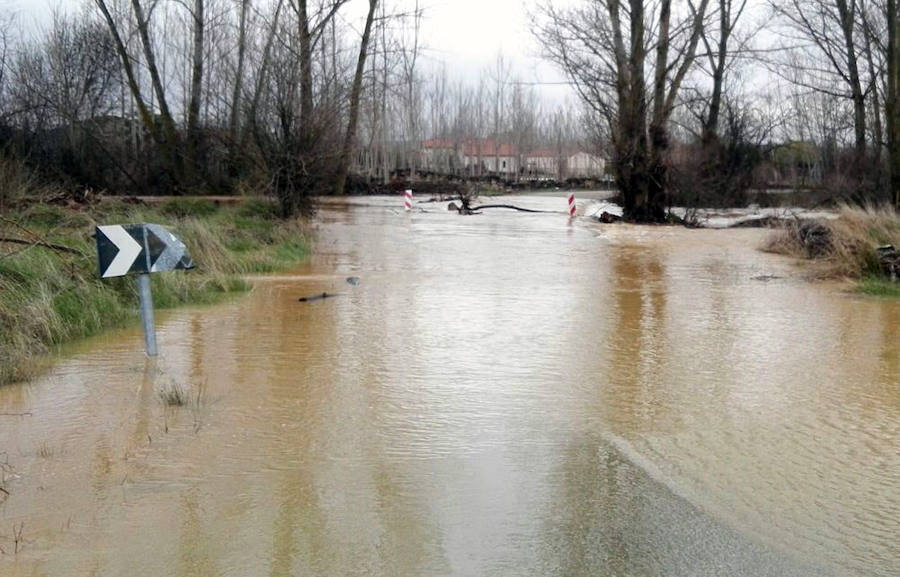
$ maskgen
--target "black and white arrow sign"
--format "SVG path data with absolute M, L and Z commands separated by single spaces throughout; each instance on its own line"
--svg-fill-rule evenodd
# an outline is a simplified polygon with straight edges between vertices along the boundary
M 189 255 L 183 242 L 163 227 L 155 224 L 141 224 L 137 225 L 113 225 L 97 227 L 96 235 L 100 276 L 104 278 L 122 276 L 132 273 L 152 273 L 180 269 L 189 269 L 195 266 Z

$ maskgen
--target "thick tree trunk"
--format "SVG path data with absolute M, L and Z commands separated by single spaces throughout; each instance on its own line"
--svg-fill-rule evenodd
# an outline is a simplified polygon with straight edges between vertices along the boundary
M 665 220 L 667 184 L 668 121 L 674 108 L 680 85 L 693 62 L 702 29 L 703 17 L 709 0 L 702 0 L 692 18 L 691 35 L 682 50 L 680 65 L 676 67 L 669 61 L 670 43 L 671 0 L 662 0 L 659 5 L 659 20 L 657 24 L 656 60 L 652 91 L 652 110 L 648 112 L 648 101 L 645 80 L 645 64 L 647 53 L 645 42 L 645 8 L 643 0 L 629 0 L 629 9 L 624 11 L 630 20 L 630 45 L 626 51 L 624 37 L 621 31 L 619 0 L 611 0 L 607 3 L 612 28 L 617 72 L 618 115 L 613 138 L 615 153 L 617 183 L 624 199 L 624 215 L 626 219 L 638 222 L 661 222 Z
M 622 173 L 622 188 L 625 199 L 625 219 L 640 221 L 646 220 L 650 199 L 650 178 L 649 169 L 650 151 L 647 130 L 647 100 L 645 84 L 645 67 L 646 49 L 644 43 L 644 0 L 629 0 L 630 46 L 624 78 L 627 83 L 624 102 L 620 104 L 619 162 Z
M 308 141 L 312 131 L 312 125 L 314 106 L 312 68 L 312 44 L 307 5 L 307 0 L 299 0 L 299 19 L 298 17 L 300 52 L 300 72 L 301 110 L 300 114 L 301 128 L 301 140 L 305 145 L 309 145 Z
M 369 0 L 369 8 L 365 26 L 361 41 L 356 70 L 350 96 L 350 106 L 348 123 L 338 163 L 333 192 L 339 195 L 343 195 L 349 170 L 350 156 L 352 152 L 358 124 L 359 106 L 362 88 L 363 76 L 375 13 L 379 0 Z
M 895 206 L 900 209 L 900 17 L 897 0 L 887 0 L 888 41 L 887 70 L 888 92 L 886 100 L 886 109 L 885 113 L 888 131 L 888 144 L 892 194 Z

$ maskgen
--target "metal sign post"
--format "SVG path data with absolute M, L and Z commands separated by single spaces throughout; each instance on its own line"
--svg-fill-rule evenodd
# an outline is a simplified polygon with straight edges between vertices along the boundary
M 154 358 L 158 354 L 155 329 L 154 312 L 149 274 L 140 274 L 137 278 L 137 282 L 140 301 L 141 315 L 147 355 Z
M 153 357 L 158 355 L 155 329 L 153 306 L 149 274 L 179 269 L 190 269 L 195 267 L 184 243 L 163 227 L 155 224 L 141 224 L 137 225 L 114 225 L 97 227 L 95 235 L 98 249 L 99 272 L 102 279 L 133 274 L 138 274 L 137 282 L 147 355 Z

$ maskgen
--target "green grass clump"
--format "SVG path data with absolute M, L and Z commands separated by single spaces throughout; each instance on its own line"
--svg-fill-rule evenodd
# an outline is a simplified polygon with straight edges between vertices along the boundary
M 133 277 L 99 279 L 94 226 L 106 224 L 155 223 L 168 226 L 186 243 L 197 269 L 151 275 L 155 307 L 162 309 L 188 304 L 212 304 L 227 295 L 249 290 L 251 285 L 241 277 L 247 273 L 280 271 L 306 258 L 309 250 L 302 222 L 274 218 L 267 202 L 252 200 L 236 205 L 218 205 L 206 200 L 176 199 L 154 206 L 127 203 L 116 199 L 108 199 L 78 211 L 37 202 L 21 203 L 4 211 L 0 224 L 0 236 L 30 240 L 36 239 L 72 248 L 76 253 L 0 242 L 0 384 L 27 378 L 35 371 L 37 359 L 58 345 L 138 321 L 137 293 Z
M 857 288 L 860 293 L 873 296 L 892 298 L 900 298 L 900 282 L 893 282 L 889 279 L 882 277 L 867 277 L 860 282 Z
M 191 217 L 196 218 L 201 218 L 208 217 L 219 211 L 219 204 L 212 200 L 202 198 L 176 197 L 167 200 L 162 203 L 159 210 L 165 215 L 183 218 Z
M 277 203 L 273 201 L 264 199 L 249 199 L 240 204 L 238 210 L 238 214 L 245 217 L 250 217 L 266 219 L 275 219 L 279 217 L 279 207 Z

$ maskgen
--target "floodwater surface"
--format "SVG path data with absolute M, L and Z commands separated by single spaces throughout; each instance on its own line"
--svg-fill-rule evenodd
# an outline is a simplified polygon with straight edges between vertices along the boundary
M 466 218 L 429 203 L 406 215 L 396 197 L 326 203 L 318 215 L 316 257 L 294 272 L 257 280 L 252 293 L 217 307 L 185 309 L 158 315 L 160 358 L 145 360 L 139 328 L 107 334 L 69 349 L 41 379 L 0 389 L 0 482 L 0 574 L 7 576 L 118 575 L 239 576 L 891 576 L 900 572 L 900 303 L 847 295 L 834 285 L 808 283 L 792 261 L 757 251 L 765 232 L 601 225 L 581 217 L 567 222 L 564 198 L 530 197 L 503 201 L 557 212 L 533 215 L 497 209 Z M 165 407 L 159 391 L 182 387 L 186 406 Z M 326 291 L 343 295 L 302 304 L 297 299 Z

